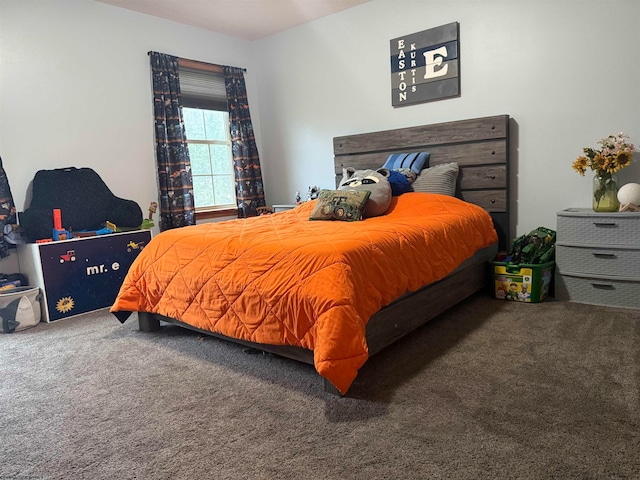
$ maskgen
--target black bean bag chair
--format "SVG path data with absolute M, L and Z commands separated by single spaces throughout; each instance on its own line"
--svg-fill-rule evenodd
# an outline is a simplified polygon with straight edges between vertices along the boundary
M 62 227 L 68 231 L 95 230 L 101 229 L 106 221 L 114 223 L 117 227 L 132 228 L 139 227 L 143 219 L 142 210 L 136 202 L 116 197 L 96 172 L 89 168 L 71 168 L 38 171 L 34 178 L 32 188 L 32 199 L 28 208 L 19 215 L 19 222 L 25 235 L 30 241 L 51 238 L 54 225 L 53 216 L 53 209 L 61 209 Z

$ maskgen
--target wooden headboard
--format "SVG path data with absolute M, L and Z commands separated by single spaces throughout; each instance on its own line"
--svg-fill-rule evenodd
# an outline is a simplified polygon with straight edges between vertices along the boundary
M 498 115 L 487 117 L 345 136 L 334 138 L 334 161 L 337 186 L 340 182 L 343 167 L 353 167 L 357 169 L 376 169 L 381 167 L 391 153 L 428 151 L 430 153 L 429 166 L 452 162 L 457 162 L 460 168 L 456 196 L 468 202 L 480 205 L 491 214 L 499 239 L 499 250 L 506 250 L 511 240 L 509 229 L 509 115 Z

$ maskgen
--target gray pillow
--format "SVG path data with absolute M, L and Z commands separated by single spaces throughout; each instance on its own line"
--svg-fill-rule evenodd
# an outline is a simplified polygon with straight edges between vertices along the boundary
M 458 163 L 454 162 L 437 165 L 422 170 L 420 174 L 412 185 L 413 191 L 418 192 L 434 193 L 455 196 L 457 179 L 459 171 Z

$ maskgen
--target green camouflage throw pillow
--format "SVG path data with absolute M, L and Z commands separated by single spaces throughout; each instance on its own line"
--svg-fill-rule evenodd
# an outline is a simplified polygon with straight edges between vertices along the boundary
M 362 213 L 371 193 L 369 190 L 353 191 L 330 190 L 324 189 L 319 192 L 317 202 L 310 216 L 309 220 L 328 220 L 357 221 L 362 220 Z

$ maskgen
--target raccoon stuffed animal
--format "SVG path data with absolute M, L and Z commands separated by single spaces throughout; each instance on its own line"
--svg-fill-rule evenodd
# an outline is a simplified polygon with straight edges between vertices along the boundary
M 386 168 L 382 168 L 375 170 L 355 170 L 353 167 L 343 168 L 343 176 L 338 188 L 338 190 L 353 190 L 358 191 L 367 190 L 371 192 L 363 213 L 364 218 L 384 215 L 390 206 L 392 196 L 391 187 L 388 179 L 390 175 L 390 171 Z

